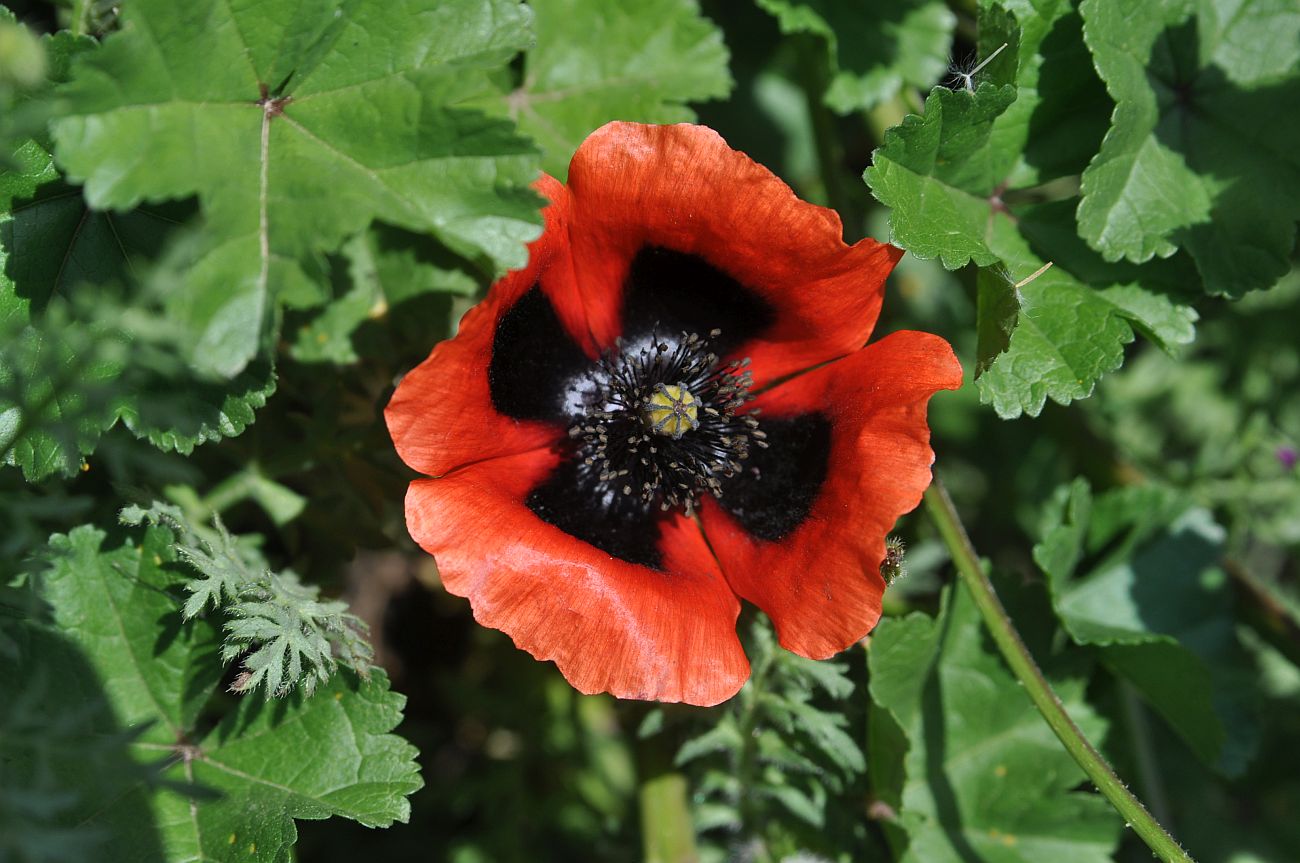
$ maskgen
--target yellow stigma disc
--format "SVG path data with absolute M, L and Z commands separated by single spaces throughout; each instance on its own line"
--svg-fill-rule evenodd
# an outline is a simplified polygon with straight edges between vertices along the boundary
M 660 383 L 646 400 L 643 410 L 643 416 L 648 426 L 656 433 L 678 439 L 687 431 L 698 428 L 699 400 L 681 384 L 671 385 Z

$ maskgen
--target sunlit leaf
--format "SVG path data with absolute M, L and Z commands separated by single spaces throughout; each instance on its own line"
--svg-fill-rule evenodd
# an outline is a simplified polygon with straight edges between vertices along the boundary
M 784 33 L 808 33 L 824 41 L 830 62 L 829 81 L 824 97 L 827 105 L 841 114 L 869 108 L 894 97 L 904 86 L 927 88 L 938 82 L 947 67 L 956 17 L 945 3 L 934 0 L 900 0 L 886 4 L 842 3 L 831 0 L 757 0 L 757 4 L 775 17 Z
M 942 863 L 978 859 L 1030 863 L 1049 860 L 1071 863 L 1108 863 L 1118 840 L 1121 822 L 1099 794 L 1074 790 L 1085 778 L 1032 704 L 986 636 L 974 604 L 963 589 L 950 592 L 937 620 L 918 614 L 882 622 L 873 637 L 869 655 L 872 699 L 892 715 L 909 742 L 899 818 L 910 839 L 903 863 Z M 1083 701 L 1083 680 L 1055 680 L 1055 687 L 1070 714 L 1090 739 L 1097 741 L 1104 726 Z
M 95 208 L 127 209 L 149 200 L 198 196 L 212 241 L 200 301 L 209 305 L 197 366 L 233 377 L 252 359 L 272 321 L 272 302 L 289 267 L 365 228 L 374 219 L 432 234 L 491 273 L 525 263 L 524 243 L 538 234 L 537 196 L 528 188 L 536 173 L 536 155 L 510 125 L 459 105 L 487 91 L 489 72 L 502 66 L 530 40 L 528 10 L 512 0 L 437 0 L 276 2 L 233 6 L 220 0 L 140 0 L 124 7 L 119 31 L 108 36 L 100 50 L 81 58 L 63 92 L 69 105 L 53 126 L 58 160 Z
M 51 540 L 49 569 L 40 576 L 40 593 L 52 610 L 51 629 L 77 648 L 55 668 L 67 693 L 102 691 L 109 707 L 97 731 L 131 733 L 130 752 L 141 765 L 155 765 L 153 777 L 112 798 L 84 800 L 68 823 L 100 833 L 106 843 L 95 860 L 135 861 L 152 846 L 160 859 L 229 859 L 232 852 L 256 861 L 283 861 L 296 837 L 293 819 L 341 816 L 381 827 L 408 816 L 406 796 L 420 786 L 411 745 L 388 733 L 400 719 L 403 698 L 389 691 L 382 672 L 365 682 L 338 675 L 310 698 L 295 696 L 268 707 L 259 699 L 242 699 L 214 728 L 199 719 L 222 673 L 216 628 L 202 620 L 181 622 L 178 591 L 185 579 L 174 566 L 173 537 L 167 528 L 149 528 L 141 545 L 104 549 L 106 534 L 88 526 Z M 90 765 L 64 765 L 74 786 Z
M 1187 261 L 1183 258 L 1142 266 L 1107 264 L 1084 246 L 1073 230 L 1071 200 L 1012 209 L 1003 202 L 1003 185 L 1017 155 L 1000 151 L 992 136 L 995 123 L 1014 101 L 1015 88 L 984 83 L 973 92 L 937 89 L 929 96 L 924 117 L 913 115 L 886 133 L 885 145 L 877 150 L 865 177 L 875 196 L 890 208 L 891 239 L 921 257 L 936 257 L 949 269 L 971 263 L 999 268 L 984 276 L 986 301 L 979 330 L 983 335 L 978 361 L 980 394 L 1002 417 L 1039 414 L 1048 398 L 1063 404 L 1090 395 L 1098 379 L 1123 363 L 1123 346 L 1132 340 L 1135 328 L 1164 347 L 1191 341 L 1196 313 L 1185 304 Z M 998 287 L 1004 301 L 990 303 L 992 279 L 1024 284 L 1011 298 L 1006 287 Z M 1031 280 L 1049 262 L 1054 265 Z
M 562 179 L 566 176 L 569 160 L 580 142 L 595 129 L 611 120 L 667 123 L 692 121 L 695 116 L 685 103 L 727 96 L 733 83 L 727 68 L 728 52 L 716 27 L 700 14 L 696 0 L 641 0 L 635 3 L 607 3 L 584 0 L 535 0 L 529 4 L 535 15 L 536 44 L 525 53 L 522 80 L 493 110 L 504 110 L 543 148 L 545 171 Z
M 1115 105 L 1110 129 L 1100 150 L 1083 175 L 1078 217 L 1080 233 L 1109 260 L 1142 261 L 1186 248 L 1193 257 L 1208 292 L 1233 296 L 1274 284 L 1287 270 L 1300 212 L 1300 157 L 1293 143 L 1300 137 L 1300 114 L 1281 107 L 1300 103 L 1300 8 L 1288 0 L 1255 0 L 1196 3 L 1189 0 L 1086 0 L 1080 4 L 1086 41 Z

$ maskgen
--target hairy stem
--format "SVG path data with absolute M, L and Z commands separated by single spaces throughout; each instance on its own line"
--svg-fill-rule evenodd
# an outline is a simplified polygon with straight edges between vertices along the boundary
M 1116 775 L 1104 758 L 1091 744 L 1069 716 L 1024 643 L 996 593 L 945 488 L 937 478 L 924 495 L 927 509 L 951 554 L 962 581 L 971 594 L 990 633 L 1007 663 L 1061 743 L 1099 790 L 1159 859 L 1171 863 L 1192 863 L 1192 859 Z
M 88 34 L 89 30 L 89 17 L 91 0 L 75 0 L 71 18 L 71 28 L 74 35 L 79 36 L 84 36 Z

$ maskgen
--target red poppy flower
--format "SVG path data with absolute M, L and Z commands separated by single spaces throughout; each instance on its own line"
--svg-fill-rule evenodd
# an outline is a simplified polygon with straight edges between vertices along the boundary
M 478 622 L 502 630 L 538 659 L 553 660 L 576 689 L 634 698 L 712 705 L 735 694 L 749 674 L 735 628 L 741 596 L 768 613 L 785 648 L 807 657 L 826 658 L 862 638 L 879 620 L 886 535 L 900 515 L 916 507 L 932 475 L 925 405 L 934 391 L 959 387 L 962 373 L 947 342 L 928 333 L 898 332 L 864 348 L 880 308 L 884 281 L 902 251 L 868 239 L 847 247 L 835 212 L 800 201 L 783 182 L 702 126 L 611 123 L 589 137 L 573 157 L 567 186 L 545 175 L 537 186 L 551 201 L 527 267 L 502 279 L 464 319 L 457 334 L 402 380 L 385 413 L 402 460 L 430 478 L 412 482 L 405 502 L 409 531 L 436 560 L 446 589 L 469 599 Z

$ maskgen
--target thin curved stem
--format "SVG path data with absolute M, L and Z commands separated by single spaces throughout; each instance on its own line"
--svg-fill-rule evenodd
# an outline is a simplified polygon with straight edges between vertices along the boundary
M 990 633 L 1007 663 L 1062 744 L 1099 790 L 1158 858 L 1169 863 L 1193 863 L 1192 859 L 1118 777 L 1102 755 L 1094 748 L 1068 714 L 1027 648 L 994 590 L 946 490 L 937 478 L 925 494 L 926 507 L 952 556 L 962 581 L 971 594 Z

